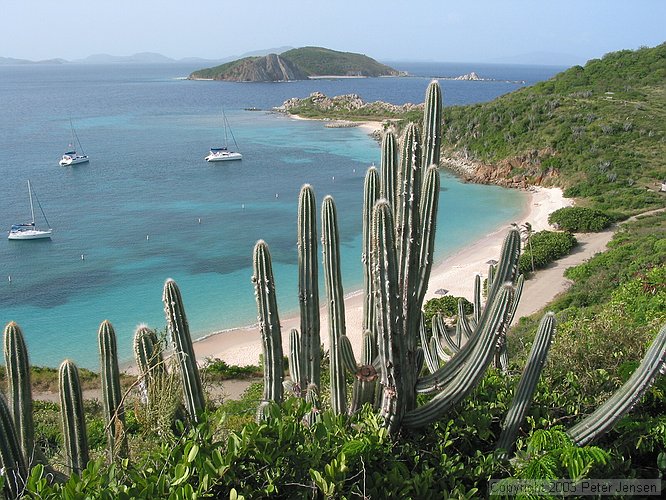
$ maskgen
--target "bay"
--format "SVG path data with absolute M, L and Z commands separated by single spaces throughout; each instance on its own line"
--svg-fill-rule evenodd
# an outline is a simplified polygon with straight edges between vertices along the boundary
M 269 110 L 291 97 L 304 97 L 317 90 L 330 95 L 357 93 L 366 101 L 421 102 L 429 79 L 475 71 L 463 65 L 392 63 L 415 76 L 403 78 L 339 79 L 281 83 L 237 83 L 182 80 L 195 68 L 190 65 L 106 65 L 0 66 L 0 148 L 5 155 L 0 167 L 0 224 L 4 228 L 30 218 L 26 182 L 29 178 L 54 229 L 52 241 L 0 241 L 0 323 L 16 321 L 24 331 L 32 365 L 55 366 L 68 357 L 81 366 L 97 369 L 97 329 L 101 321 L 108 318 L 116 328 L 120 358 L 130 360 L 133 330 L 141 321 L 157 329 L 165 328 L 160 294 L 166 277 L 174 278 L 181 288 L 194 337 L 255 322 L 256 312 L 251 277 L 251 251 L 258 238 L 268 241 L 273 258 L 282 315 L 296 309 L 296 212 L 298 191 L 304 183 L 313 184 L 319 203 L 327 193 L 335 197 L 339 215 L 343 258 L 343 279 L 347 292 L 360 287 L 360 216 L 363 180 L 368 165 L 379 164 L 379 145 L 360 128 L 325 128 L 322 122 L 294 120 Z M 444 173 L 436 254 L 439 259 L 519 216 L 525 194 L 492 186 L 467 185 Z M 468 82 L 441 80 L 446 106 L 484 101 L 555 74 L 557 68 L 496 66 L 488 69 L 498 81 Z M 243 156 L 242 162 L 210 164 L 202 160 L 210 147 L 221 143 L 223 106 Z M 65 168 L 57 164 L 70 139 L 70 118 L 91 163 Z

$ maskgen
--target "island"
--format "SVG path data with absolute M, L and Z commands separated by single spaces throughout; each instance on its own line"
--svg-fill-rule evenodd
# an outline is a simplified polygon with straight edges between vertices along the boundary
M 342 52 L 320 47 L 304 47 L 294 49 L 278 54 L 269 54 L 265 56 L 256 56 L 246 57 L 217 66 L 198 70 L 189 75 L 189 79 L 196 80 L 217 80 L 243 82 L 260 82 L 304 80 L 312 78 L 332 77 L 330 78 L 354 77 L 403 76 L 405 73 L 380 63 L 366 55 L 347 52 Z

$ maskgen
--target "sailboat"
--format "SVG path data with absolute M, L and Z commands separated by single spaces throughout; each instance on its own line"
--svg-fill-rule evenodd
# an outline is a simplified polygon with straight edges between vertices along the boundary
M 223 115 L 224 135 L 225 142 L 223 147 L 217 147 L 211 148 L 209 153 L 205 158 L 206 161 L 211 162 L 238 160 L 242 160 L 242 154 L 228 149 L 228 131 L 231 135 L 236 149 L 238 149 L 238 146 L 231 130 L 224 110 L 222 110 Z
M 69 150 L 65 152 L 59 162 L 60 166 L 68 166 L 83 163 L 89 162 L 89 157 L 83 153 L 83 149 L 80 142 L 79 138 L 74 129 L 71 118 L 70 121 L 70 125 L 72 133 L 72 143 L 69 144 Z M 78 149 L 82 152 L 79 155 L 76 150 L 73 149 L 75 143 L 78 144 Z
M 31 213 L 32 218 L 30 223 L 13 224 L 9 232 L 8 239 L 17 240 L 21 240 L 42 239 L 51 237 L 52 230 L 36 195 L 32 190 L 30 182 L 28 179 L 28 189 Z M 33 194 L 35 198 L 48 227 L 48 229 L 40 229 L 36 228 L 33 201 Z

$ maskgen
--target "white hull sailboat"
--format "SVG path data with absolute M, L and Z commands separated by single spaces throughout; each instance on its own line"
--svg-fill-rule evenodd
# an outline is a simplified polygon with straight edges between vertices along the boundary
M 205 158 L 206 161 L 211 162 L 238 160 L 242 160 L 242 154 L 238 152 L 229 150 L 228 147 L 228 130 L 231 135 L 236 149 L 238 149 L 238 146 L 223 109 L 224 138 L 226 143 L 221 147 L 211 148 L 209 153 Z
M 15 240 L 24 240 L 45 239 L 51 237 L 52 230 L 38 200 L 34 194 L 39 207 L 49 229 L 40 229 L 36 227 L 35 221 L 33 201 L 33 192 L 31 188 L 30 182 L 28 179 L 28 189 L 32 219 L 30 223 L 13 224 L 9 232 L 8 239 Z
M 69 144 L 70 150 L 64 153 L 59 163 L 60 166 L 69 166 L 89 162 L 89 157 L 83 153 L 83 149 L 81 145 L 80 141 L 73 127 L 72 122 L 70 118 L 70 123 L 72 134 L 72 143 Z M 73 149 L 75 143 L 78 144 L 78 148 L 81 152 L 81 154 L 77 153 L 77 151 Z

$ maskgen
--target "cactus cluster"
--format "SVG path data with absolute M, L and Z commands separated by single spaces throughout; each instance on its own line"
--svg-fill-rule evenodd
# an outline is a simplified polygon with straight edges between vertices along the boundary
M 505 344 L 502 339 L 515 311 L 520 287 L 515 288 L 520 242 L 518 231 L 510 231 L 502 251 L 501 259 L 494 273 L 484 310 L 478 298 L 474 321 L 460 321 L 460 327 L 471 341 L 456 354 L 458 360 L 442 366 L 436 342 L 424 341 L 421 311 L 432 267 L 440 186 L 438 166 L 441 140 L 441 89 L 434 81 L 428 87 L 424 111 L 423 132 L 414 124 L 407 125 L 399 142 L 389 130 L 382 140 L 381 174 L 372 166 L 368 171 L 364 183 L 362 260 L 364 276 L 364 299 L 362 333 L 363 347 L 359 363 L 348 339 L 340 265 L 339 235 L 335 202 L 329 195 L 323 198 L 321 212 L 321 237 L 327 312 L 330 368 L 331 407 L 335 413 L 355 412 L 365 403 L 373 404 L 384 418 L 387 427 L 394 433 L 403 426 L 418 427 L 441 417 L 453 403 L 471 391 L 491 360 L 501 360 Z M 276 298 L 272 274 L 268 282 L 257 271 L 258 258 L 270 259 L 266 243 L 261 240 L 255 248 L 255 286 L 264 350 L 266 387 L 282 386 L 283 373 L 269 362 L 276 352 L 282 353 L 277 306 L 268 309 L 267 300 Z M 302 187 L 299 205 L 299 295 L 302 305 L 317 294 L 316 268 L 311 263 L 317 249 L 316 226 L 312 219 L 314 195 L 309 185 Z M 301 388 L 318 380 L 302 370 L 303 362 L 290 360 L 291 384 Z M 290 355 L 303 359 L 306 350 L 298 332 L 291 332 Z M 301 308 L 302 326 L 319 324 L 313 318 L 318 309 L 305 311 Z M 419 392 L 438 393 L 430 402 L 418 408 L 416 397 Z M 350 407 L 348 403 L 346 372 L 351 372 L 354 377 Z M 265 400 L 280 401 L 282 394 L 265 390 Z M 433 372 L 428 377 L 419 376 L 425 359 Z M 264 262 L 261 268 L 270 269 L 270 262 Z
M 67 476 L 52 468 L 35 442 L 32 399 L 28 353 L 21 329 L 15 322 L 10 322 L 4 329 L 3 338 L 8 400 L 0 394 L 0 465 L 5 475 L 5 492 L 8 498 L 21 498 L 29 469 L 37 463 L 43 464 L 49 477 L 57 481 L 65 481 Z M 128 456 L 123 403 L 115 331 L 110 321 L 102 321 L 98 331 L 101 387 L 110 461 Z M 77 366 L 70 360 L 64 360 L 58 370 L 63 441 L 64 469 L 71 474 L 81 474 L 90 459 L 81 385 Z M 177 286 L 171 279 L 166 281 L 163 294 L 166 315 L 173 342 L 174 352 L 181 374 L 185 404 L 191 419 L 196 420 L 198 412 L 204 408 L 205 399 L 197 367 L 181 296 Z M 141 382 L 149 399 L 157 399 L 166 373 L 162 351 L 155 332 L 144 325 L 139 325 L 134 336 L 134 348 Z

